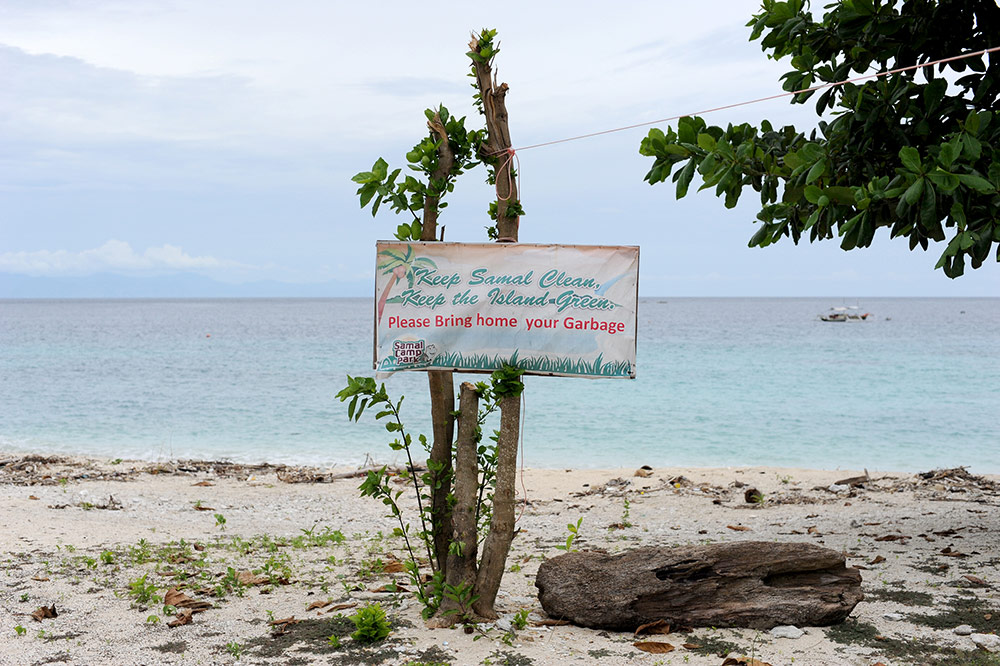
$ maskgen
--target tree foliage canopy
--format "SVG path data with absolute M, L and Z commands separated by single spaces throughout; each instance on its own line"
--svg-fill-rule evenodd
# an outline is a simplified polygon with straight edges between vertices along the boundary
M 843 250 L 869 246 L 878 228 L 887 227 L 892 238 L 903 237 L 926 250 L 930 241 L 949 241 L 937 265 L 950 278 L 962 275 L 967 258 L 975 269 L 988 259 L 995 242 L 1000 262 L 1000 119 L 995 112 L 1000 94 L 999 52 L 993 52 L 991 67 L 986 54 L 887 75 L 859 84 L 851 83 L 793 95 L 791 103 L 802 104 L 816 96 L 817 127 L 807 135 L 790 125 L 777 130 L 766 120 L 759 125 L 709 126 L 699 117 L 681 118 L 675 128 L 653 129 L 642 142 L 640 153 L 655 160 L 645 178 L 651 185 L 673 178 L 678 199 L 686 195 L 696 172 L 703 181 L 700 189 L 713 188 L 731 209 L 747 186 L 760 194 L 759 226 L 748 245 L 765 247 L 785 236 L 797 243 L 804 235 L 811 241 L 840 237 Z M 765 0 L 748 25 L 770 59 L 790 58 L 792 69 L 782 77 L 784 90 L 793 92 L 866 74 L 911 66 L 1000 46 L 1000 8 L 994 0 L 837 0 L 818 21 L 806 0 Z

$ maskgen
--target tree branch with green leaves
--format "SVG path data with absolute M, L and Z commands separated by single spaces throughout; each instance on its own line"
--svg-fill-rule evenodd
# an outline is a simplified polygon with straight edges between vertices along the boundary
M 776 130 L 771 123 L 709 126 L 699 116 L 679 119 L 676 128 L 652 129 L 642 142 L 639 153 L 654 160 L 645 178 L 651 185 L 672 180 L 678 199 L 687 195 L 696 174 L 701 182 L 699 190 L 712 189 L 732 209 L 748 187 L 760 195 L 759 226 L 748 245 L 765 248 L 784 237 L 814 241 L 838 238 L 844 250 L 870 246 L 878 229 L 887 229 L 890 238 L 907 238 L 910 249 L 948 240 L 937 266 L 951 279 L 963 274 L 966 262 L 979 269 L 997 244 L 996 261 L 1000 261 L 1000 122 L 994 112 L 1000 98 L 1000 71 L 982 55 L 882 76 L 862 84 L 848 83 L 827 88 L 816 97 L 817 127 L 807 135 L 790 125 Z M 961 53 L 982 51 L 993 46 L 1000 29 L 1000 7 L 992 0 L 839 0 L 817 21 L 806 0 L 765 0 L 748 25 L 770 59 L 789 58 L 793 69 L 782 77 L 784 89 L 793 93 L 819 84 L 840 82 L 854 76 L 924 64 Z M 814 97 L 818 90 L 794 94 L 791 102 L 799 105 Z

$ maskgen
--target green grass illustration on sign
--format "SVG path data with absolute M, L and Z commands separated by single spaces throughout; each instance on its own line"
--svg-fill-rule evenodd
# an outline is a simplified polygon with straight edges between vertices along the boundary
M 633 372 L 629 361 L 604 362 L 600 354 L 592 361 L 562 357 L 543 356 L 519 358 L 516 352 L 509 357 L 499 355 L 477 354 L 463 354 L 459 352 L 448 352 L 436 356 L 430 363 L 433 367 L 450 368 L 473 371 L 493 371 L 508 364 L 530 373 L 546 374 L 546 373 L 603 377 L 630 377 Z M 378 370 L 388 372 L 413 368 L 413 365 L 397 365 L 394 357 L 390 356 L 379 363 Z

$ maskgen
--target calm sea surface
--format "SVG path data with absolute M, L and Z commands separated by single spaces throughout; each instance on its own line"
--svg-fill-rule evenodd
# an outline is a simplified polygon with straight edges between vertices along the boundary
M 1000 473 L 1000 299 L 866 299 L 859 304 L 874 315 L 865 323 L 823 323 L 816 316 L 839 302 L 826 299 L 640 299 L 637 379 L 632 381 L 529 377 L 525 384 L 524 464 L 548 468 L 683 465 L 706 466 L 757 465 L 911 471 L 966 464 L 975 473 Z M 0 450 L 84 454 L 113 458 L 191 458 L 323 464 L 396 461 L 380 425 L 348 422 L 345 406 L 334 398 L 348 375 L 371 375 L 372 303 L 366 299 L 194 299 L 186 300 L 88 300 L 0 301 Z M 401 373 L 386 381 L 391 394 L 405 393 L 404 416 L 413 433 L 430 431 L 426 379 L 422 373 Z

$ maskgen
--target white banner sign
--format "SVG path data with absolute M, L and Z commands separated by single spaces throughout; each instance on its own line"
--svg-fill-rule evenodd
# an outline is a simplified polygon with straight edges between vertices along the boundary
M 489 373 L 507 363 L 532 374 L 569 376 L 634 378 L 636 369 L 636 314 L 639 247 L 629 247 L 379 241 L 377 245 L 374 367 L 380 378 L 401 370 L 441 369 Z

